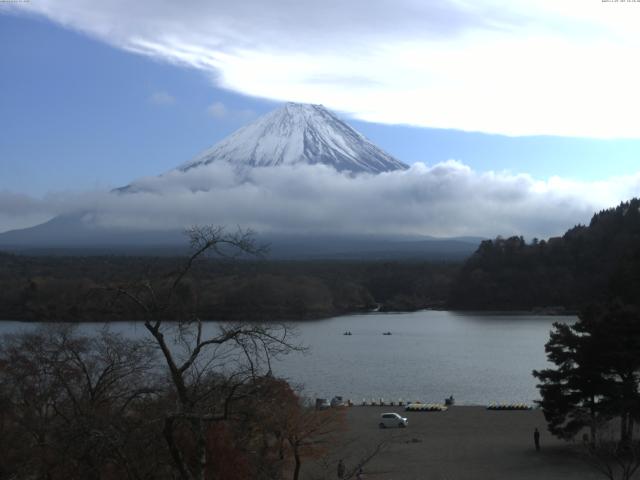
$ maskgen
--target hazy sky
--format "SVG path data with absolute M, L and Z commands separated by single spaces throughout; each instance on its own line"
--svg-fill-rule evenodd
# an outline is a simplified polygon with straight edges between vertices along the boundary
M 325 1 L 288 0 L 196 1 L 185 4 L 172 1 L 33 1 L 0 5 L 0 231 L 23 226 L 72 210 L 89 197 L 96 203 L 100 193 L 138 178 L 165 172 L 184 162 L 244 124 L 289 100 L 324 104 L 398 159 L 417 166 L 411 181 L 399 180 L 387 194 L 406 210 L 402 228 L 443 235 L 458 233 L 491 235 L 491 225 L 500 233 L 555 234 L 579 221 L 586 221 L 591 211 L 640 193 L 640 124 L 636 117 L 640 107 L 640 67 L 635 60 L 640 42 L 640 3 L 616 3 L 597 0 L 540 0 L 535 2 L 379 0 Z M 529 212 L 530 221 L 517 221 L 518 213 L 490 195 L 506 183 L 521 189 L 520 212 Z M 470 192 L 496 206 L 480 210 L 474 223 L 461 213 L 468 205 Z M 443 170 L 456 172 L 457 183 L 433 184 Z M 363 203 L 374 196 L 375 181 L 361 183 Z M 550 209 L 547 223 L 542 213 L 546 200 Z M 287 190 L 280 201 L 293 199 Z

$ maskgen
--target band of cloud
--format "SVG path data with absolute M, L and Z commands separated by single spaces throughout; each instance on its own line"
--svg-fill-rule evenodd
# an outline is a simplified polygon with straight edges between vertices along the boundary
M 129 193 L 87 192 L 80 194 L 50 194 L 40 200 L 6 192 L 0 193 L 0 218 L 90 212 L 86 220 L 102 226 L 115 226 L 134 229 L 161 229 L 180 228 L 194 224 L 216 224 L 241 225 L 265 232 L 301 232 L 396 234 L 416 234 L 440 236 L 475 235 L 490 237 L 498 235 L 517 235 L 547 237 L 559 234 L 577 223 L 588 222 L 594 212 L 640 194 L 640 173 L 598 182 L 579 182 L 553 178 L 546 181 L 537 180 L 528 175 L 490 172 L 480 173 L 457 161 L 449 161 L 432 166 L 416 163 L 409 170 L 372 175 L 350 176 L 321 165 L 305 165 L 258 168 L 241 171 L 226 163 L 213 163 L 206 167 L 183 172 L 173 171 L 159 177 L 149 177 L 133 182 Z

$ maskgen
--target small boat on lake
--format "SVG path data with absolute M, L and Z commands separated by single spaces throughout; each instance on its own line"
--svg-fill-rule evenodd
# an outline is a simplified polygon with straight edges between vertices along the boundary
M 385 332 L 383 332 L 383 335 L 391 335 L 393 334 L 389 331 Z

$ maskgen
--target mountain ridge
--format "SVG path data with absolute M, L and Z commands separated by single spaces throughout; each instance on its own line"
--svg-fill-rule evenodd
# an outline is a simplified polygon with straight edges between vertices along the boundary
M 321 105 L 291 103 L 290 102 L 241 128 L 191 160 L 179 166 L 177 170 L 185 171 L 210 164 L 215 161 L 225 161 L 238 166 L 260 167 L 290 165 L 300 163 L 329 165 L 339 171 L 348 171 L 354 173 L 380 173 L 390 171 L 407 169 L 408 166 L 377 147 L 364 136 Z
M 34 227 L 11 231 L 0 234 L 0 251 L 31 255 L 87 255 L 122 254 L 144 256 L 164 256 L 183 255 L 188 252 L 188 242 L 183 230 L 175 229 L 150 232 L 144 230 L 136 231 L 113 227 L 107 228 L 83 220 L 83 214 L 71 215 L 62 215 Z M 256 238 L 258 243 L 270 245 L 268 258 L 276 260 L 348 259 L 353 260 L 398 259 L 445 260 L 461 260 L 471 255 L 483 239 L 479 237 L 458 237 L 442 238 L 426 236 L 397 235 L 281 234 L 258 234 Z

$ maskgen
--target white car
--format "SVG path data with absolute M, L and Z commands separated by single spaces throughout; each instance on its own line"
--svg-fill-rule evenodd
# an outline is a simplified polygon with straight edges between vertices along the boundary
M 397 413 L 383 413 L 380 418 L 379 428 L 397 427 L 402 428 L 408 426 L 408 419 L 405 417 L 403 417 Z

